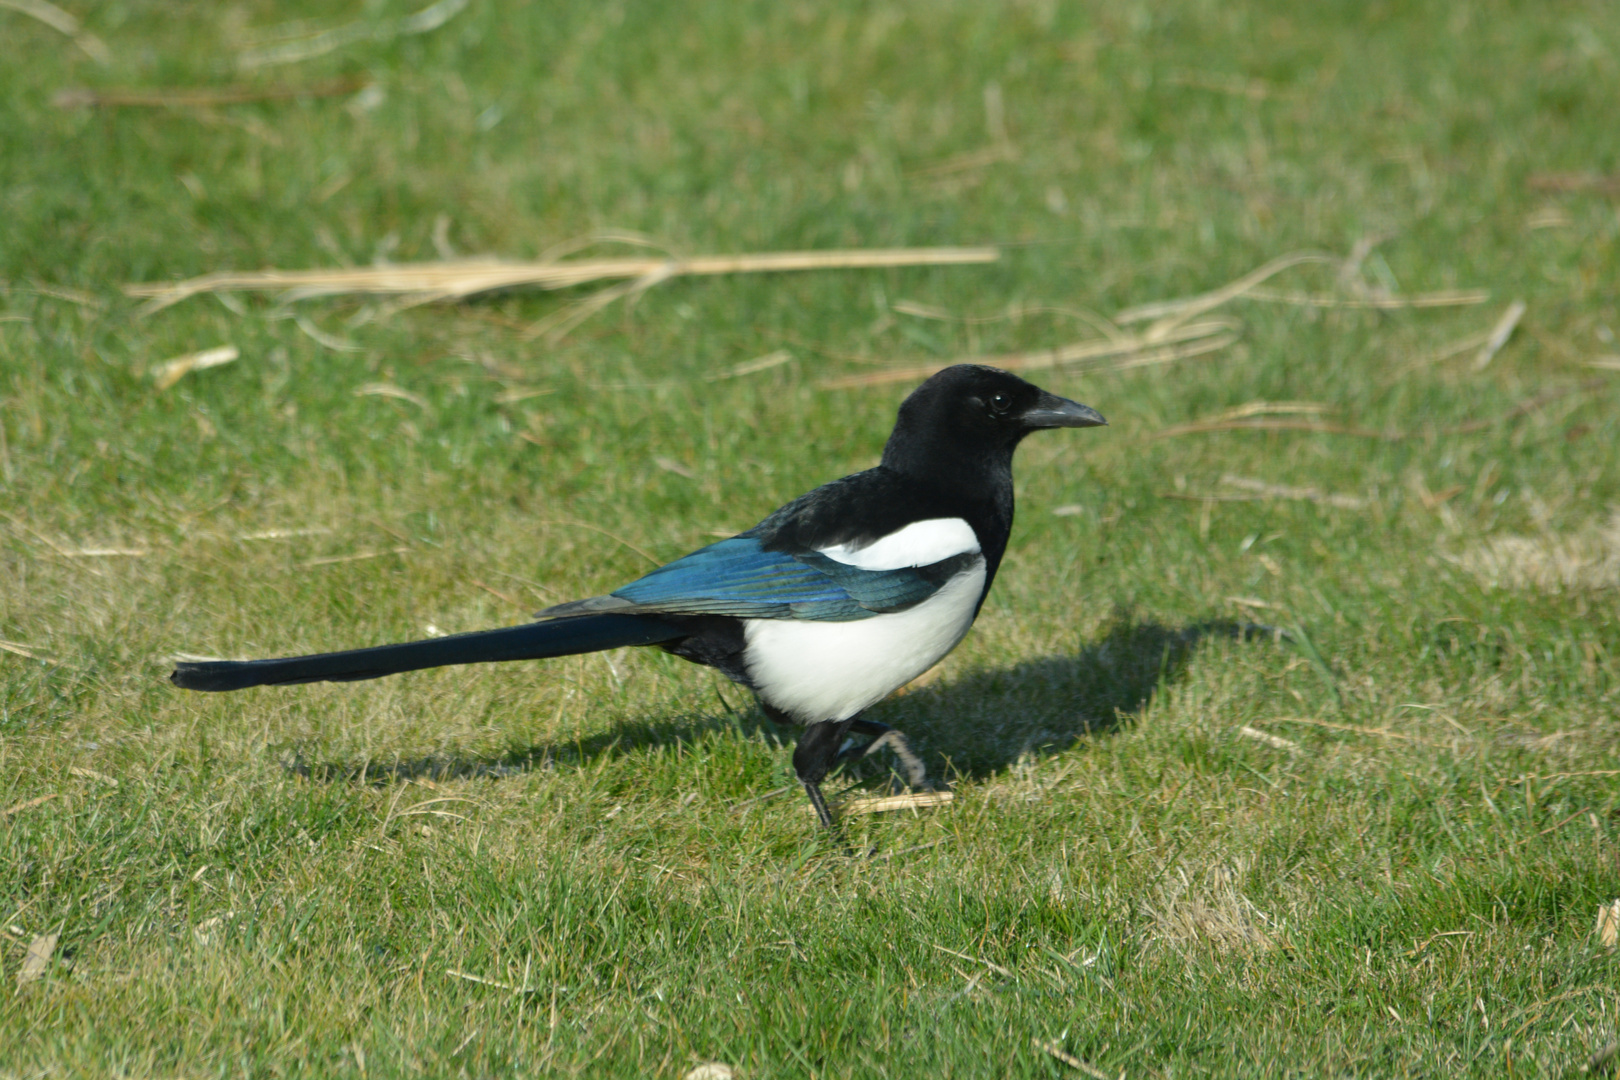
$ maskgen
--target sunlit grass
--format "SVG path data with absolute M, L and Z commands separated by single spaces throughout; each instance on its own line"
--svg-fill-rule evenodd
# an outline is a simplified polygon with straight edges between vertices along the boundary
M 431 33 L 366 38 L 302 63 L 242 73 L 231 58 L 303 14 L 317 32 L 411 8 L 103 4 L 82 14 L 113 59 L 105 66 L 46 24 L 0 8 L 0 780 L 0 1074 L 682 1075 L 699 1061 L 727 1061 L 745 1076 L 1077 1076 L 1033 1041 L 1051 1041 L 1105 1075 L 1565 1075 L 1616 1038 L 1620 965 L 1592 932 L 1599 905 L 1620 896 L 1620 697 L 1617 233 L 1611 104 L 1620 88 L 1620 19 L 1605 7 L 1215 5 L 502 5 L 476 1 Z M 790 740 L 715 674 L 651 652 L 422 672 L 378 682 L 189 696 L 165 681 L 174 654 L 282 655 L 518 622 L 545 605 L 607 590 L 877 456 L 906 385 L 829 391 L 831 376 L 1063 345 L 1096 332 L 1085 315 L 1209 291 L 1290 250 L 1350 253 L 1371 238 L 1352 279 L 1303 266 L 1272 287 L 1339 298 L 1487 289 L 1484 305 L 1389 312 L 1236 300 L 1239 342 L 1207 356 L 1132 371 L 1037 376 L 1109 416 L 1110 428 L 1039 435 L 1019 453 L 1019 518 L 1005 565 L 975 630 L 934 680 L 878 707 L 956 790 L 950 807 L 850 820 L 855 861 L 827 842 L 787 775 Z M 604 228 L 640 231 L 682 254 L 998 242 L 996 265 L 673 280 L 596 314 L 555 345 L 526 332 L 572 298 L 521 292 L 390 313 L 359 300 L 192 299 L 143 320 L 118 286 L 228 269 L 329 267 L 465 253 L 524 258 Z M 352 74 L 377 92 L 204 108 L 56 108 L 62 88 L 314 84 Z M 1242 410 L 1340 429 L 1158 433 Z M 150 370 L 171 358 L 230 343 L 241 357 L 158 390 Z M 1483 367 L 1475 344 L 1515 298 L 1528 305 L 1513 338 Z M 60 937 L 42 977 L 15 984 L 30 941 Z M 737 378 L 710 378 L 784 348 L 793 361 Z M 884 789 L 882 762 L 849 780 Z

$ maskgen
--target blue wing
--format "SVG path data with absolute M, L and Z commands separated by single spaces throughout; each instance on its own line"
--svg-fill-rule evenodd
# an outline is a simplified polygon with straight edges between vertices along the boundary
M 705 547 L 613 592 L 612 596 L 650 612 L 723 615 L 746 618 L 792 618 L 819 621 L 851 621 L 908 608 L 928 598 L 978 555 L 959 556 L 931 566 L 874 571 L 849 566 L 813 552 L 799 555 L 764 550 L 757 537 L 742 535 Z

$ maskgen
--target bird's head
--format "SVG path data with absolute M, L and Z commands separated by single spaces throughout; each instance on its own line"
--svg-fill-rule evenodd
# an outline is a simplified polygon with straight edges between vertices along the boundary
M 989 464 L 1010 463 L 1011 450 L 1030 432 L 1048 428 L 1101 426 L 1108 422 L 1091 407 L 1050 393 L 1010 373 L 990 367 L 964 364 L 948 367 L 929 378 L 901 403 L 896 426 L 884 451 L 884 464 L 904 471 L 937 470 L 973 460 Z

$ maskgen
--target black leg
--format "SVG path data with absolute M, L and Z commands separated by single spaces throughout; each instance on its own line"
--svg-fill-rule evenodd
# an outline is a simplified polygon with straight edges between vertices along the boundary
M 822 824 L 830 831 L 837 832 L 819 785 L 831 768 L 853 720 L 838 721 L 825 721 L 808 725 L 799 740 L 793 755 L 795 773 L 805 788 Z
M 832 834 L 837 835 L 837 828 L 831 816 L 818 782 L 803 781 L 803 785 L 818 816 L 822 825 Z

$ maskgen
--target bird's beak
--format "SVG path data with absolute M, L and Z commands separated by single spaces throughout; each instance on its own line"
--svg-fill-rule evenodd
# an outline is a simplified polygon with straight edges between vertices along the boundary
M 1024 413 L 1022 419 L 1026 426 L 1033 429 L 1073 427 L 1078 428 L 1107 425 L 1106 419 L 1091 407 L 1044 392 L 1033 408 Z

